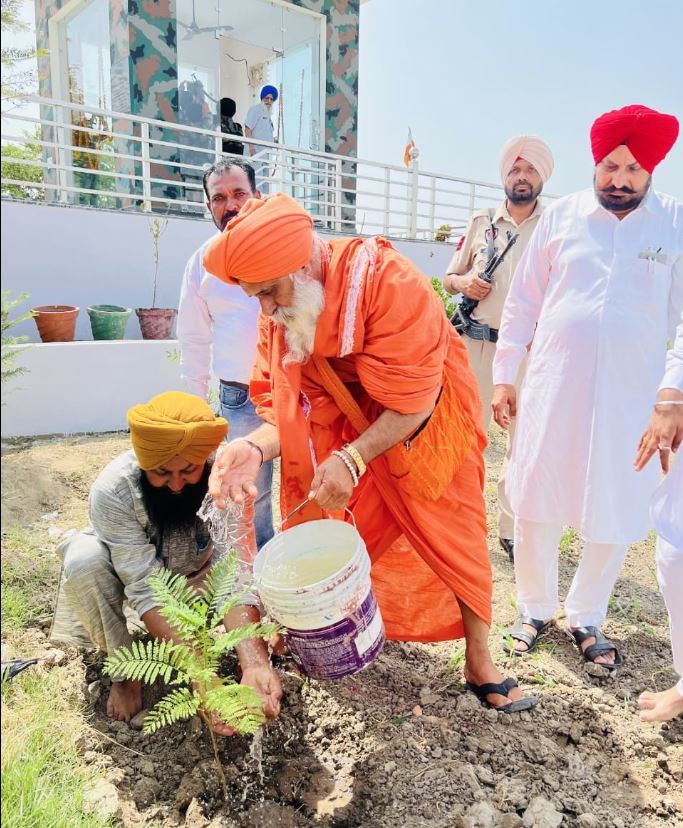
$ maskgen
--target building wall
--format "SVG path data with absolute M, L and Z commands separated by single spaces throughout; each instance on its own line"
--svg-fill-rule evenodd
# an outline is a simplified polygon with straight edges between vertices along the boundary
M 119 82 L 128 70 L 131 113 L 172 122 L 177 121 L 178 103 L 176 0 L 110 0 L 111 52 L 112 67 L 117 66 Z M 326 64 L 325 149 L 329 152 L 353 156 L 357 155 L 357 140 L 359 0 L 287 0 L 293 4 L 324 15 L 327 19 Z M 36 0 L 36 36 L 38 49 L 48 50 L 48 19 L 65 4 L 67 0 Z M 49 54 L 38 60 L 40 95 L 51 96 Z

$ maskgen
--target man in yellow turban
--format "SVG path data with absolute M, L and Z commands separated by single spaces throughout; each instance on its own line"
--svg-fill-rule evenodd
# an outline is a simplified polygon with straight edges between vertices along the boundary
M 443 281 L 446 290 L 454 294 L 462 294 L 465 301 L 460 307 L 465 313 L 456 326 L 466 347 L 482 400 L 483 428 L 488 431 L 492 415 L 493 380 L 492 367 L 503 309 L 515 269 L 541 217 L 540 196 L 544 185 L 552 174 L 554 165 L 552 152 L 544 141 L 534 135 L 521 135 L 508 139 L 501 149 L 499 160 L 500 175 L 506 198 L 495 207 L 474 211 L 464 234 L 459 240 Z M 514 425 L 509 432 L 505 462 L 498 483 L 498 531 L 500 545 L 512 561 L 514 554 L 513 532 L 514 518 L 506 490 L 506 473 L 514 436 Z M 481 278 L 487 266 L 497 256 L 501 256 L 491 283 Z M 520 385 L 523 372 L 522 368 L 516 382 Z M 513 237 L 513 245 L 505 250 Z
M 90 489 L 89 512 L 91 528 L 68 537 L 57 549 L 64 561 L 50 639 L 71 646 L 95 647 L 107 653 L 131 642 L 124 612 L 124 602 L 138 615 L 149 632 L 157 638 L 174 638 L 174 631 L 161 615 L 146 579 L 163 566 L 186 576 L 197 586 L 211 569 L 214 551 L 205 524 L 196 514 L 206 494 L 213 454 L 228 433 L 227 420 L 215 416 L 205 400 L 184 392 L 166 392 L 128 410 L 132 449 L 116 458 L 103 469 Z M 243 682 L 255 688 L 263 697 L 266 716 L 276 717 L 282 690 L 277 673 L 270 665 L 265 642 L 253 639 L 237 647 Z M 114 719 L 128 721 L 142 709 L 141 684 L 133 681 L 113 681 L 106 712 Z M 246 595 L 243 603 L 224 617 L 226 631 L 261 618 L 256 598 Z M 229 729 L 218 729 L 228 736 Z

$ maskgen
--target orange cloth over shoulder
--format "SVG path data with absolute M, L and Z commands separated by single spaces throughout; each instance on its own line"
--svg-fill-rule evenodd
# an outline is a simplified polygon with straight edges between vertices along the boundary
M 491 620 L 491 574 L 486 541 L 486 519 L 483 495 L 484 469 L 482 451 L 487 439 L 481 430 L 480 400 L 464 346 L 450 324 L 427 278 L 384 240 L 343 239 L 326 244 L 325 306 L 317 326 L 314 355 L 326 358 L 371 423 L 387 408 L 405 414 L 429 410 L 447 379 L 475 426 L 475 440 L 469 453 L 440 500 L 431 501 L 411 496 L 397 484 L 385 454 L 373 460 L 349 503 L 372 560 L 372 577 L 389 638 L 431 642 L 463 636 L 463 625 L 455 595 L 487 622 Z M 279 427 L 282 455 L 281 509 L 285 515 L 307 496 L 315 463 L 323 462 L 334 450 L 358 434 L 328 392 L 313 362 L 281 367 L 286 348 L 282 329 L 262 316 L 257 358 L 250 392 L 261 416 Z M 321 512 L 314 503 L 298 513 L 293 522 L 320 518 Z

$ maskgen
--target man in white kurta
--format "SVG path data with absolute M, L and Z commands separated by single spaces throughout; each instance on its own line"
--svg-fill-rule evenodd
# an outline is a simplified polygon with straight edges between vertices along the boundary
M 647 449 L 648 435 L 655 437 L 663 467 L 671 465 L 655 493 L 650 512 L 657 534 L 657 574 L 660 587 L 668 612 L 674 668 L 679 675 L 678 683 L 666 690 L 658 692 L 645 691 L 638 699 L 641 720 L 649 722 L 664 721 L 683 714 L 683 492 L 683 458 L 674 456 L 683 441 L 683 325 L 681 325 L 672 351 L 669 356 L 663 386 L 680 391 L 678 398 L 657 404 L 647 431 L 639 447 L 638 465 L 644 466 L 655 451 L 655 439 Z M 664 431 L 668 424 L 668 434 Z
M 576 526 L 584 542 L 584 551 L 565 604 L 568 625 L 585 658 L 612 668 L 621 662 L 615 648 L 599 631 L 628 545 L 645 537 L 649 528 L 648 506 L 659 477 L 654 465 L 636 473 L 632 453 L 647 423 L 655 400 L 677 392 L 661 388 L 668 341 L 673 340 L 683 305 L 683 204 L 652 190 L 651 172 L 675 142 L 679 127 L 676 119 L 636 105 L 600 117 L 593 126 L 590 139 L 596 164 L 594 188 L 562 198 L 546 209 L 516 271 L 505 306 L 494 363 L 494 418 L 505 428 L 517 409 L 514 384 L 519 366 L 531 346 L 508 478 L 508 490 L 515 517 L 515 565 L 520 615 L 512 632 L 517 653 L 532 650 L 539 632 L 554 615 L 558 597 L 558 545 L 564 525 Z

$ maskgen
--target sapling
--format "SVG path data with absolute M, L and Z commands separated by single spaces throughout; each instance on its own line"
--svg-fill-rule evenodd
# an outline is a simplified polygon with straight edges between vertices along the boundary
M 160 612 L 174 629 L 179 641 L 156 639 L 145 642 L 133 641 L 130 647 L 118 647 L 105 661 L 104 672 L 119 679 L 135 680 L 152 685 L 159 676 L 170 686 L 177 685 L 152 708 L 144 720 L 143 733 L 150 734 L 161 728 L 197 714 L 205 724 L 209 733 L 224 794 L 227 797 L 227 785 L 218 750 L 213 721 L 214 714 L 225 724 L 241 734 L 254 734 L 264 721 L 261 697 L 250 687 L 241 685 L 232 678 L 219 676 L 221 657 L 245 640 L 273 635 L 279 628 L 273 623 L 248 623 L 218 636 L 214 630 L 227 613 L 241 602 L 248 589 L 236 589 L 239 562 L 234 551 L 216 563 L 199 588 L 191 586 L 184 576 L 163 568 L 148 579 Z

